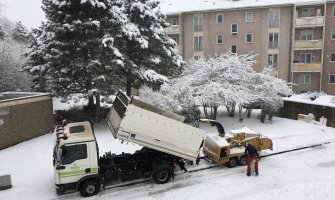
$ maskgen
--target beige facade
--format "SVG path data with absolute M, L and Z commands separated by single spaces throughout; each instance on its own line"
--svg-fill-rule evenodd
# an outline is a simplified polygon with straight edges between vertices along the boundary
M 32 93 L 28 94 L 8 93 L 0 93 L 0 150 L 14 145 L 19 143 L 39 136 L 46 133 L 50 132 L 54 127 L 53 122 L 53 112 L 52 101 L 51 96 L 44 94 L 36 94 Z
M 330 94 L 335 94 L 335 34 L 335 2 L 333 1 L 334 2 L 329 2 L 326 4 L 325 19 L 324 48 L 324 56 L 322 74 L 322 82 L 321 86 L 323 90 Z M 333 81 L 330 80 L 332 79 Z
M 177 18 L 178 25 L 171 26 L 166 29 L 167 33 L 178 40 L 178 48 L 186 61 L 202 56 L 206 56 L 234 51 L 238 54 L 256 54 L 257 63 L 253 66 L 256 71 L 260 71 L 266 66 L 273 66 L 273 75 L 293 83 L 293 90 L 298 92 L 305 91 L 323 91 L 329 94 L 335 94 L 335 18 L 334 14 L 335 10 L 335 3 L 330 1 L 326 2 L 317 2 L 296 5 L 292 4 L 257 7 L 249 7 L 245 8 L 205 10 L 194 12 L 183 12 L 176 14 L 168 15 L 168 21 L 172 18 Z

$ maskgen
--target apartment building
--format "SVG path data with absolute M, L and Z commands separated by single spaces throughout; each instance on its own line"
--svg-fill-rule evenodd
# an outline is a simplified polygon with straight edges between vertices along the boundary
M 329 94 L 335 94 L 335 1 L 287 0 L 277 1 L 253 0 L 220 0 L 209 0 L 201 3 L 207 2 L 209 6 L 196 7 L 188 6 L 186 10 L 178 9 L 174 12 L 167 12 L 167 21 L 171 24 L 165 31 L 177 42 L 180 53 L 186 61 L 203 56 L 208 56 L 220 53 L 230 52 L 240 54 L 256 54 L 257 63 L 253 66 L 256 71 L 261 71 L 265 65 L 273 67 L 273 75 L 284 80 L 294 83 L 293 90 L 297 92 L 308 91 L 323 91 Z

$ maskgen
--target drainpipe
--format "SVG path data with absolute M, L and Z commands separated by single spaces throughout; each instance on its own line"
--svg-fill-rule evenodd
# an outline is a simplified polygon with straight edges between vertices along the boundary
M 325 43 L 325 32 L 326 28 L 325 30 L 326 22 L 326 16 L 327 2 L 325 2 L 324 5 L 324 14 L 323 19 L 324 17 L 323 31 L 323 35 L 322 42 L 323 40 L 322 46 L 321 61 L 320 78 L 319 92 L 323 91 L 322 90 L 322 85 L 323 73 L 324 57 L 325 49 L 324 51 Z
M 295 45 L 295 36 L 296 20 L 296 14 L 297 16 L 296 10 L 296 6 L 297 5 L 293 4 L 293 12 L 292 23 L 291 40 L 291 44 L 290 61 L 290 68 L 289 68 L 291 72 L 291 82 L 292 84 L 291 87 L 293 91 L 294 77 L 294 61 Z

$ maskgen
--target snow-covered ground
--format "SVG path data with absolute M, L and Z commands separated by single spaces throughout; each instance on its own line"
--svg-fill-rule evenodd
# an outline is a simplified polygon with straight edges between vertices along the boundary
M 185 173 L 177 175 L 175 179 L 164 185 L 157 185 L 151 181 L 126 187 L 110 189 L 100 192 L 98 196 L 87 198 L 91 199 L 111 199 L 115 200 L 122 199 L 242 199 L 252 200 L 269 199 L 275 200 L 300 199 L 311 199 L 316 200 L 335 199 L 335 156 L 335 129 L 318 125 L 309 124 L 304 122 L 280 118 L 274 118 L 273 124 L 261 124 L 254 115 L 251 119 L 246 118 L 243 123 L 239 123 L 237 118 L 228 118 L 222 113 L 219 118 L 226 130 L 238 129 L 245 125 L 266 135 L 273 139 L 274 152 L 326 142 L 332 142 L 322 146 L 264 158 L 260 162 L 260 177 L 249 177 L 245 175 L 246 167 L 237 167 L 232 169 L 224 167 L 220 167 L 192 173 Z M 0 191 L 0 200 L 32 199 L 36 200 L 55 199 L 83 199 L 78 193 L 58 197 L 55 192 L 53 180 L 52 151 L 55 135 L 48 134 L 0 151 L 0 174 L 12 174 L 13 189 Z M 123 144 L 113 138 L 106 125 L 102 123 L 94 126 L 101 154 L 107 151 L 118 153 L 124 152 L 133 152 L 141 147 L 131 144 Z M 208 134 L 217 134 L 214 127 L 202 126 Z M 267 151 L 263 154 L 271 153 Z

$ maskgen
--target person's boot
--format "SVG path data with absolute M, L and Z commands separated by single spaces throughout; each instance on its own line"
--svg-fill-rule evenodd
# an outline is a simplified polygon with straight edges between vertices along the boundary
M 250 176 L 250 172 L 247 172 L 246 175 L 249 176 Z
M 255 171 L 255 172 L 256 177 L 257 176 L 259 175 L 258 170 Z

